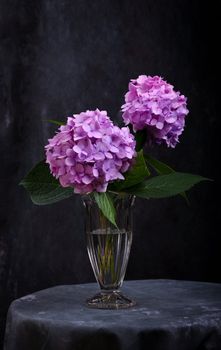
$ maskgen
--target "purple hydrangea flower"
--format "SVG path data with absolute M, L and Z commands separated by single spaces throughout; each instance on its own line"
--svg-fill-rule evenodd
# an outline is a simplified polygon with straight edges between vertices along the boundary
M 113 124 L 107 115 L 107 112 L 96 109 L 95 111 L 86 111 L 68 118 L 66 125 L 60 127 L 58 133 L 51 139 L 49 139 L 49 144 L 45 147 L 46 151 L 46 161 L 49 165 L 52 174 L 59 179 L 61 186 L 66 187 L 73 186 L 75 193 L 89 193 L 93 191 L 101 192 L 105 192 L 110 181 L 125 178 L 122 174 L 130 168 L 133 158 L 136 154 L 134 137 L 130 132 L 128 127 L 119 128 Z
M 129 90 L 125 96 L 125 103 L 121 108 L 123 112 L 123 118 L 126 124 L 132 123 L 134 131 L 141 130 L 145 128 L 147 129 L 148 137 L 150 143 L 154 142 L 158 144 L 166 143 L 168 147 L 175 147 L 184 128 L 185 122 L 185 117 L 189 112 L 186 106 L 187 98 L 179 92 L 174 91 L 174 87 L 158 76 L 153 77 L 144 75 L 140 75 L 137 79 L 132 79 L 129 85 Z

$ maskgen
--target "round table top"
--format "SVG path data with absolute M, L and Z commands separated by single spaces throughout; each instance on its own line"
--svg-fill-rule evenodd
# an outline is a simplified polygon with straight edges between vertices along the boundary
M 96 349 L 109 350 L 164 349 L 162 350 L 221 349 L 221 284 L 171 280 L 141 280 L 124 282 L 122 292 L 137 301 L 137 305 L 131 308 L 118 310 L 90 309 L 85 305 L 85 300 L 93 295 L 99 290 L 95 283 L 87 284 L 58 286 L 37 292 L 18 299 L 11 304 L 8 314 L 5 341 L 5 350 L 38 350 L 42 349 L 55 350 L 78 350 Z

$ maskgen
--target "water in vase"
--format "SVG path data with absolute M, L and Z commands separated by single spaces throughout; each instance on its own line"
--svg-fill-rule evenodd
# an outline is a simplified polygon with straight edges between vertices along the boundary
M 102 290 L 116 290 L 122 285 L 129 257 L 132 240 L 132 233 L 131 231 L 112 229 L 109 228 L 105 229 L 98 229 L 91 232 L 87 234 L 88 248 L 88 252 L 91 264 L 96 278 Z

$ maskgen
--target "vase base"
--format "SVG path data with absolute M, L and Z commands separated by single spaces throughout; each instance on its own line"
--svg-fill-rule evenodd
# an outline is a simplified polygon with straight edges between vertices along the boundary
M 121 292 L 117 291 L 112 291 L 110 292 L 101 292 L 97 294 L 93 297 L 89 299 L 86 301 L 88 306 L 92 308 L 105 309 L 119 309 L 128 308 L 133 306 L 137 303 L 126 296 L 124 296 Z

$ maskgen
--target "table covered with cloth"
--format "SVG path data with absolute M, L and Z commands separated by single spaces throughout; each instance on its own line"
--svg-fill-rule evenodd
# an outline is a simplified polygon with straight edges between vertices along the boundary
M 11 305 L 8 312 L 4 350 L 136 350 L 221 350 L 221 284 L 171 280 L 140 280 L 124 282 L 122 292 L 137 301 L 137 305 L 128 309 L 113 310 L 91 309 L 86 306 L 85 300 L 97 292 L 98 288 L 95 283 L 76 285 L 57 286 L 31 294 L 16 300 Z

